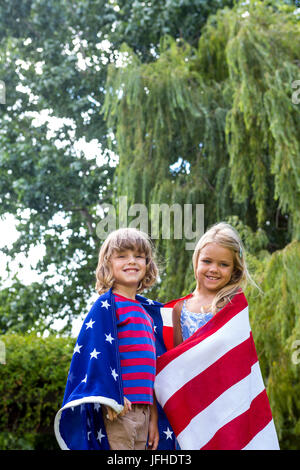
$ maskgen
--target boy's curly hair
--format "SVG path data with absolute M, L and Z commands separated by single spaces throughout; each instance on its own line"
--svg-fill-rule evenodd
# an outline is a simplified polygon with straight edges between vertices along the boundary
M 102 245 L 99 252 L 98 263 L 96 270 L 96 289 L 99 295 L 113 287 L 114 281 L 112 274 L 110 261 L 111 255 L 115 252 L 119 252 L 125 250 L 136 250 L 140 253 L 144 254 L 146 258 L 146 272 L 137 289 L 137 293 L 141 292 L 154 284 L 158 276 L 158 268 L 154 259 L 154 251 L 152 243 L 147 234 L 134 228 L 122 228 L 111 232 Z

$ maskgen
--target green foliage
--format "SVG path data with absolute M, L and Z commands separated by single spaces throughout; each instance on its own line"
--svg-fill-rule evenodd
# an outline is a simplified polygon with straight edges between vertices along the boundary
M 252 256 L 250 263 L 254 279 L 263 290 L 261 295 L 255 287 L 249 285 L 246 294 L 250 308 L 250 319 L 257 351 L 271 406 L 282 449 L 299 449 L 300 429 L 300 393 L 299 374 L 300 364 L 297 355 L 293 358 L 297 344 L 299 349 L 300 328 L 299 299 L 300 292 L 299 283 L 300 255 L 300 243 L 295 241 L 283 249 L 264 257 L 260 262 Z
M 142 2 L 91 0 L 50 0 L 46 2 L 35 0 L 3 0 L 0 5 L 0 79 L 6 83 L 6 104 L 0 106 L 0 188 L 1 215 L 12 214 L 17 218 L 20 237 L 11 249 L 0 250 L 8 256 L 8 272 L 10 260 L 20 253 L 29 256 L 30 248 L 43 245 L 45 253 L 38 265 L 32 267 L 41 275 L 42 281 L 29 286 L 22 284 L 17 276 L 12 285 L 1 292 L 1 333 L 12 327 L 16 331 L 26 331 L 39 321 L 39 329 L 49 327 L 49 319 L 65 317 L 70 328 L 71 317 L 81 312 L 93 290 L 95 269 L 100 241 L 96 234 L 96 226 L 101 217 L 99 205 L 111 201 L 113 188 L 113 168 L 95 157 L 102 150 L 105 161 L 109 163 L 111 155 L 107 148 L 107 138 L 110 131 L 100 111 L 106 94 L 107 65 L 119 61 L 121 44 L 126 40 L 143 62 L 152 62 L 157 56 L 161 38 L 167 33 L 175 37 L 182 37 L 190 43 L 196 43 L 208 15 L 224 5 L 232 5 L 232 0 L 215 1 L 205 0 L 182 1 L 177 0 Z M 48 124 L 33 124 L 33 118 L 47 111 L 50 118 L 60 118 L 65 120 L 61 128 L 50 132 Z M 87 158 L 75 152 L 75 144 L 80 138 L 97 143 L 97 149 L 91 151 Z
M 258 224 L 266 220 L 267 202 L 272 197 L 279 202 L 279 208 L 292 214 L 297 234 L 298 228 L 299 185 L 299 166 L 297 162 L 299 151 L 299 109 L 293 105 L 291 97 L 291 85 L 299 70 L 295 61 L 300 41 L 299 24 L 295 23 L 293 15 L 274 12 L 263 3 L 255 3 L 249 7 L 249 16 L 243 22 L 237 15 L 230 25 L 232 31 L 237 31 L 229 36 L 226 50 L 230 81 L 233 92 L 233 104 L 226 123 L 226 135 L 228 140 L 233 189 L 236 196 L 243 200 L 249 193 L 249 184 L 244 183 L 251 181 L 256 208 Z M 269 196 L 269 179 L 271 175 L 274 179 L 274 194 Z
M 114 129 L 120 159 L 116 174 L 117 196 L 128 195 L 129 204 L 142 203 L 149 207 L 152 203 L 205 204 L 205 228 L 218 220 L 230 218 L 233 214 L 254 233 L 259 244 L 271 251 L 282 247 L 294 237 L 298 238 L 298 213 L 300 188 L 298 174 L 300 108 L 292 103 L 292 81 L 298 77 L 297 55 L 300 43 L 299 25 L 290 7 L 279 8 L 278 3 L 253 2 L 242 6 L 238 4 L 233 10 L 223 9 L 210 16 L 202 31 L 198 46 L 194 47 L 183 41 L 167 37 L 162 41 L 157 60 L 151 63 L 143 63 L 131 49 L 124 45 L 122 51 L 123 63 L 117 66 L 110 64 L 107 83 L 107 92 L 103 110 L 109 128 Z M 166 277 L 161 284 L 160 294 L 167 292 L 182 294 L 185 288 L 184 273 L 178 280 L 177 267 L 181 266 L 186 273 L 190 255 L 184 248 L 185 241 L 160 239 L 157 244 L 158 251 L 165 260 Z M 276 54 L 272 53 L 272 47 L 276 47 Z
M 220 8 L 233 5 L 234 0 L 168 0 L 164 2 L 160 0 L 155 0 L 147 3 L 140 0 L 129 2 L 124 0 L 114 2 L 120 9 L 117 15 L 117 21 L 114 33 L 111 35 L 111 39 L 114 43 L 122 38 L 140 56 L 145 63 L 154 60 L 158 53 L 158 46 L 161 38 L 166 35 L 172 36 L 174 38 L 182 38 L 192 44 L 196 43 L 201 33 L 202 28 L 206 21 L 209 15 L 214 13 Z
M 267 248 L 272 251 L 282 247 L 294 237 L 298 238 L 299 224 L 299 138 L 300 108 L 292 103 L 292 83 L 298 76 L 297 56 L 300 43 L 299 27 L 292 9 L 277 2 L 258 2 L 254 1 L 230 10 L 226 8 L 209 17 L 196 47 L 169 37 L 162 41 L 157 60 L 152 63 L 143 63 L 129 47 L 123 46 L 123 65 L 109 67 L 106 97 L 103 110 L 109 127 L 116 130 L 115 134 L 120 160 L 117 170 L 117 195 L 128 195 L 130 203 L 140 202 L 146 204 L 167 202 L 205 204 L 205 227 L 234 214 L 255 232 L 264 233 L 268 236 Z M 164 258 L 168 251 L 167 243 L 163 241 L 157 245 Z M 182 246 L 174 240 L 179 258 L 186 256 Z M 168 272 L 168 280 L 174 272 L 173 265 Z M 181 165 L 175 170 L 172 166 L 180 161 Z M 164 289 L 172 288 L 172 282 Z
M 1 251 L 8 256 L 8 274 L 10 270 L 9 261 L 21 252 L 30 258 L 30 249 L 40 244 L 44 246 L 44 256 L 35 268 L 42 276 L 43 281 L 28 286 L 22 285 L 18 278 L 13 280 L 13 285 L 1 292 L 2 300 L 8 302 L 0 304 L 3 312 L 0 331 L 4 332 L 13 325 L 18 330 L 26 331 L 34 325 L 37 319 L 47 319 L 43 328 L 48 328 L 51 314 L 57 318 L 70 316 L 81 312 L 93 290 L 95 268 L 99 241 L 95 234 L 96 225 L 100 217 L 97 213 L 99 203 L 110 200 L 113 168 L 106 163 L 100 163 L 95 154 L 90 154 L 88 159 L 81 153 L 74 150 L 76 139 L 86 119 L 81 114 L 85 112 L 80 97 L 78 107 L 73 106 L 73 115 L 68 114 L 68 93 L 62 93 L 63 89 L 74 84 L 74 61 L 67 60 L 65 56 L 60 56 L 60 41 L 65 30 L 60 30 L 55 41 L 44 36 L 45 16 L 40 17 L 39 9 L 43 7 L 42 2 L 29 2 L 16 15 L 22 24 L 23 30 L 16 29 L 11 31 L 12 25 L 5 14 L 16 13 L 16 4 L 10 1 L 0 21 L 6 18 L 5 28 L 1 29 L 1 41 L 0 70 L 7 83 L 7 104 L 1 107 L 0 121 L 1 125 L 0 138 L 0 186 L 1 216 L 12 213 L 17 220 L 20 236 L 10 249 L 3 247 Z M 39 111 L 47 109 L 53 117 L 52 101 L 63 111 L 56 115 L 69 118 L 62 127 L 51 134 L 46 124 L 33 124 L 33 119 Z M 60 25 L 56 17 L 61 2 L 52 2 L 53 12 L 48 4 L 49 11 L 53 16 L 47 27 L 52 31 Z M 43 75 L 36 72 L 37 63 L 46 64 Z M 57 60 L 64 58 L 63 67 L 58 67 Z M 59 100 L 53 89 L 65 98 Z M 86 98 L 85 103 L 87 110 L 91 101 Z M 17 86 L 21 83 L 26 90 L 21 91 Z M 46 54 L 41 60 L 41 51 Z
M 61 406 L 70 362 L 75 341 L 71 338 L 58 338 L 54 336 L 42 338 L 33 334 L 27 335 L 7 334 L 1 337 L 6 349 L 6 364 L 0 364 L 0 385 L 1 403 L 0 426 L 0 446 L 2 450 L 22 449 L 49 450 L 58 448 L 53 433 L 53 426 L 55 414 Z
M 38 142 L 33 147 L 29 141 L 25 144 L 17 128 L 10 130 L 10 134 L 3 135 L 0 162 L 0 177 L 2 214 L 9 213 L 15 214 L 20 235 L 11 248 L 2 247 L 2 252 L 6 254 L 9 260 L 21 252 L 30 258 L 30 248 L 41 244 L 44 248 L 44 255 L 35 268 L 42 276 L 43 282 L 25 286 L 17 278 L 12 285 L 0 293 L 3 300 L 14 300 L 11 306 L 10 302 L 0 304 L 4 314 L 1 321 L 1 331 L 5 332 L 13 320 L 24 316 L 24 325 L 17 321 L 17 328 L 26 327 L 22 331 L 34 324 L 35 320 L 48 318 L 44 327 L 49 326 L 49 315 L 53 314 L 51 321 L 62 316 L 68 317 L 81 312 L 93 290 L 95 266 L 97 262 L 98 240 L 95 232 L 97 223 L 100 218 L 97 214 L 97 207 L 100 202 L 110 201 L 111 183 L 113 168 L 107 165 L 98 166 L 95 158 L 88 160 L 82 156 L 78 157 L 64 149 L 58 150 L 54 144 L 43 136 L 40 129 L 31 131 L 28 126 L 27 140 L 32 132 Z M 17 316 L 11 315 L 11 311 L 18 311 Z M 6 326 L 5 317 L 10 317 Z M 6 270 L 10 271 L 9 262 Z

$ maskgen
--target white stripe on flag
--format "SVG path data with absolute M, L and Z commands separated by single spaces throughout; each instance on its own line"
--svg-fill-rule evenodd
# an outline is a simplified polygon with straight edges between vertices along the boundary
M 188 426 L 179 434 L 177 438 L 182 450 L 199 450 L 212 438 L 219 429 L 232 420 L 249 409 L 252 400 L 260 393 L 264 390 L 264 385 L 261 374 L 259 363 L 257 362 L 251 367 L 251 373 L 239 382 L 228 389 L 222 394 L 206 408 L 192 419 Z M 251 395 L 249 397 L 249 391 L 251 391 Z
M 173 309 L 171 308 L 164 307 L 160 309 L 161 314 L 163 322 L 163 326 L 170 327 L 174 326 L 173 325 L 172 318 L 172 313 Z
M 248 306 L 225 324 L 216 332 L 180 355 L 169 363 L 157 376 L 155 380 L 155 390 L 158 400 L 162 407 L 173 394 L 184 385 L 203 371 L 230 350 L 249 338 L 250 332 L 250 328 L 248 312 Z
M 273 419 L 241 450 L 278 450 L 280 449 Z

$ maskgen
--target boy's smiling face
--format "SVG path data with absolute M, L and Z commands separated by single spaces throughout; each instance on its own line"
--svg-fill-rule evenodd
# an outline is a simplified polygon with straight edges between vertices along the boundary
M 141 280 L 145 277 L 146 271 L 146 257 L 144 253 L 141 253 L 135 250 L 128 249 L 126 250 L 118 251 L 114 251 L 110 258 L 110 262 L 112 270 L 112 274 L 115 281 L 114 284 L 114 288 L 122 287 L 125 288 L 137 288 Z

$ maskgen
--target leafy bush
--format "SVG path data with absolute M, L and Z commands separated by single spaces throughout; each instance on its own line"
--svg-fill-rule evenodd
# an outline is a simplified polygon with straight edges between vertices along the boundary
M 53 423 L 55 415 L 62 402 L 68 370 L 75 341 L 71 338 L 60 338 L 53 336 L 42 338 L 35 334 L 21 335 L 8 333 L 0 337 L 6 348 L 6 364 L 0 364 L 0 389 L 1 403 L 0 426 L 0 449 L 4 450 L 13 449 L 34 449 L 49 450 L 58 448 L 53 431 Z

